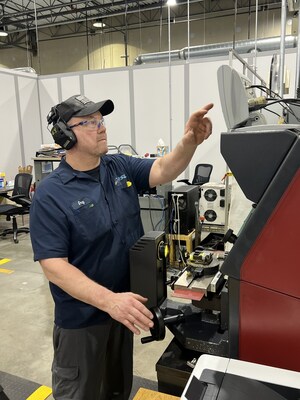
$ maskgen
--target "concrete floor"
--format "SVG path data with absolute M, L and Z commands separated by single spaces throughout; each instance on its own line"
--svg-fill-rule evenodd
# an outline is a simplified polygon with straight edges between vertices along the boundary
M 34 263 L 29 234 L 21 233 L 19 237 L 19 243 L 15 245 L 10 234 L 4 238 L 0 237 L 0 259 L 6 258 L 12 260 L 4 264 L 0 265 L 0 269 L 12 270 L 11 274 L 0 272 L 0 307 L 1 311 L 0 370 L 1 371 L 51 387 L 51 375 L 50 371 L 52 359 L 53 304 L 47 282 L 38 263 Z M 135 336 L 134 353 L 134 374 L 141 377 L 156 381 L 157 379 L 155 367 L 156 363 L 174 336 L 167 330 L 166 338 L 162 341 L 145 344 L 140 343 L 141 336 Z M 10 227 L 11 223 L 0 219 L 0 232 L 3 228 Z M 49 400 L 53 399 L 50 395 Z

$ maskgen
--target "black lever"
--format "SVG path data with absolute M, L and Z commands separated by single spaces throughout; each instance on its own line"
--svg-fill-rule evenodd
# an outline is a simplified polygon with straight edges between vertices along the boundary
M 152 312 L 153 316 L 153 321 L 154 325 L 153 326 L 150 330 L 151 336 L 148 336 L 141 339 L 141 343 L 143 344 L 148 343 L 154 341 L 160 341 L 164 339 L 165 337 L 165 326 L 171 323 L 183 320 L 184 318 L 184 314 L 182 313 L 170 316 L 163 317 L 162 313 L 159 307 L 154 307 L 149 310 Z
M 228 242 L 234 244 L 236 241 L 238 237 L 234 234 L 232 229 L 228 229 L 228 230 L 225 234 L 223 238 L 223 241 L 224 243 Z

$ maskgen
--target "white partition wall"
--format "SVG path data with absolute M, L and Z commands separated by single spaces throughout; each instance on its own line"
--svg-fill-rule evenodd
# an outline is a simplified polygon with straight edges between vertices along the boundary
M 189 64 L 177 65 L 176 64 L 171 66 L 169 73 L 171 78 L 170 80 L 170 96 L 171 100 L 169 117 L 170 121 L 170 130 L 169 134 L 170 146 L 170 150 L 174 149 L 176 145 L 182 137 L 184 133 L 185 125 L 187 119 L 190 113 L 188 98 L 189 98 L 188 86 L 187 84 L 188 80 Z M 183 183 L 177 183 L 177 180 L 189 178 L 189 168 L 185 171 L 173 182 L 173 186 L 175 187 Z
M 217 80 L 217 71 L 220 65 L 229 63 L 229 57 L 220 57 L 177 62 L 135 66 L 106 70 L 43 76 L 16 71 L 0 69 L 0 83 L 3 94 L 0 99 L 1 135 L 0 158 L 0 170 L 5 172 L 9 180 L 13 179 L 20 165 L 32 164 L 32 158 L 43 143 L 53 143 L 52 136 L 48 130 L 46 117 L 52 106 L 74 94 L 84 94 L 94 101 L 111 98 L 115 105 L 115 111 L 106 118 L 108 143 L 113 145 L 130 144 L 142 155 L 146 153 L 155 153 L 159 138 L 172 150 L 183 135 L 185 123 L 190 114 L 209 102 L 214 102 L 214 107 L 209 114 L 213 122 L 213 135 L 198 148 L 194 157 L 186 171 L 179 178 L 192 179 L 196 164 L 204 162 L 213 164 L 212 181 L 220 182 L 226 171 L 226 166 L 220 151 L 220 134 L 227 131 L 221 108 Z M 296 49 L 287 49 L 285 65 L 290 77 L 290 90 L 286 97 L 293 97 L 296 59 Z M 273 53 L 259 53 L 256 58 L 257 71 L 268 83 L 271 60 Z M 253 63 L 253 55 L 248 54 L 243 57 L 249 64 Z M 233 66 L 242 73 L 242 65 L 236 59 Z M 273 113 L 272 124 L 276 118 Z
M 152 66 L 144 68 L 138 68 L 133 71 L 134 93 L 134 108 L 136 136 L 136 146 L 140 154 L 151 153 L 156 153 L 156 145 L 161 138 L 165 145 L 170 146 L 170 109 L 169 86 L 169 70 L 167 66 Z
M 16 86 L 14 75 L 9 75 L 4 73 L 0 73 L 0 84 L 1 90 L 4 95 L 0 97 L 1 123 L 1 144 L 0 148 L 1 170 L 6 173 L 6 178 L 12 180 L 18 171 L 18 165 L 22 165 L 21 145 L 19 131 L 19 127 L 18 108 L 15 88 Z
M 60 97 L 59 101 L 65 100 L 73 95 L 79 94 L 81 93 L 80 76 L 81 75 L 73 75 L 69 76 L 63 76 L 63 78 L 58 81 L 58 85 L 62 86 L 61 87 L 60 92 Z
M 196 165 L 200 163 L 208 163 L 213 165 L 213 171 L 210 179 L 214 182 L 220 182 L 226 171 L 226 165 L 220 154 L 220 134 L 227 131 L 226 125 L 223 117 L 219 95 L 217 77 L 217 71 L 220 66 L 224 64 L 224 59 L 220 60 L 218 59 L 200 63 L 190 63 L 190 78 L 189 82 L 190 88 L 190 110 L 196 110 L 209 103 L 213 103 L 215 105 L 208 114 L 213 123 L 213 132 L 209 139 L 203 142 L 198 148 L 194 157 L 190 165 L 190 173 L 191 179 Z
M 58 78 L 50 76 L 51 77 L 40 77 L 38 83 L 39 90 L 40 110 L 40 114 L 42 130 L 42 141 L 39 145 L 43 144 L 54 143 L 51 135 L 47 128 L 47 116 L 52 107 L 60 101 L 59 96 Z
M 20 126 L 19 130 L 21 141 L 23 141 L 24 149 L 24 165 L 33 165 L 32 157 L 34 156 L 36 151 L 39 147 L 42 139 L 39 106 L 39 101 L 37 87 L 37 78 L 18 77 L 18 89 L 17 98 L 19 98 L 20 110 Z
M 6 180 L 13 180 L 18 171 L 18 167 L 27 165 L 32 163 L 31 157 L 34 150 L 39 144 L 41 140 L 40 132 L 39 104 L 38 100 L 37 79 L 37 75 L 1 69 L 0 74 L 1 99 L 0 100 L 1 137 L 0 154 L 0 170 L 6 173 Z
M 131 117 L 132 101 L 130 97 L 130 69 L 113 69 L 100 72 L 86 74 L 83 79 L 83 92 L 87 97 L 96 102 L 107 99 L 111 99 L 114 103 L 115 108 L 112 114 L 105 117 L 108 139 L 108 144 L 113 145 L 128 144 L 132 144 L 132 124 Z

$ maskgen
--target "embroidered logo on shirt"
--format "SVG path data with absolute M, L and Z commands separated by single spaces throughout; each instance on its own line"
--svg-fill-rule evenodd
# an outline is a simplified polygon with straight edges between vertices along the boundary
M 87 198 L 82 198 L 84 199 L 79 199 L 74 201 L 71 206 L 73 210 L 78 210 L 83 207 L 85 206 L 89 208 L 95 207 L 94 206 L 93 201 Z
M 124 174 L 120 176 L 115 178 L 114 182 L 115 186 L 120 188 L 124 188 L 132 186 L 132 181 L 131 183 L 128 179 L 127 181 L 127 176 Z

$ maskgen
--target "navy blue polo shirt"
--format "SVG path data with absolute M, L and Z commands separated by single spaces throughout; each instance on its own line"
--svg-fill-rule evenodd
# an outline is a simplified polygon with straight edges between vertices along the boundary
M 136 158 L 120 154 L 102 156 L 100 166 L 100 181 L 86 173 L 74 170 L 63 159 L 57 169 L 41 182 L 34 196 L 30 212 L 30 232 L 35 261 L 50 258 L 68 258 L 69 262 L 93 280 L 115 292 L 121 292 L 130 290 L 129 263 L 129 249 L 143 234 L 138 197 L 138 192 L 149 189 L 149 175 L 153 160 Z M 92 306 L 73 298 L 57 286 L 50 282 L 50 289 L 55 302 L 55 323 L 62 328 L 79 328 L 97 324 L 110 316 Z

